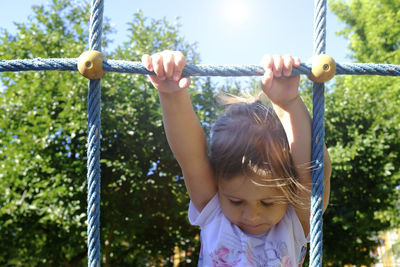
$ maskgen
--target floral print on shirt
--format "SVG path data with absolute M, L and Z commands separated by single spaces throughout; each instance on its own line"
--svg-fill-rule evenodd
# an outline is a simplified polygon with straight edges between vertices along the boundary
M 243 253 L 239 251 L 235 253 L 235 250 L 230 250 L 226 247 L 222 247 L 210 254 L 213 264 L 213 267 L 232 267 L 237 266 L 237 265 L 241 260 L 239 255 Z
M 264 251 L 263 255 L 254 255 L 250 249 L 248 248 L 244 251 L 232 249 L 227 248 L 223 246 L 216 250 L 212 253 L 210 255 L 213 263 L 213 267 L 235 267 L 244 266 L 239 263 L 251 264 L 248 266 L 257 267 L 294 267 L 292 259 L 288 255 L 287 245 L 283 242 L 279 241 L 277 242 L 268 242 L 267 247 Z M 246 258 L 243 262 L 241 260 L 242 256 Z

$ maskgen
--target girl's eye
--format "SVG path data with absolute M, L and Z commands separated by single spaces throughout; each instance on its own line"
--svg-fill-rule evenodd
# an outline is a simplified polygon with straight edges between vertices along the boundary
M 261 201 L 262 205 L 265 206 L 270 206 L 274 204 L 271 202 L 267 202 Z
M 230 200 L 231 204 L 235 205 L 239 205 L 242 204 L 242 201 L 238 200 Z

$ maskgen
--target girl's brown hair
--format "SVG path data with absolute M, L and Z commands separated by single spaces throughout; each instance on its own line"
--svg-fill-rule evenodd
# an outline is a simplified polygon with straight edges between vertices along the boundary
M 299 183 L 294 163 L 291 156 L 290 149 L 285 131 L 278 117 L 272 108 L 262 103 L 260 99 L 253 101 L 249 101 L 249 98 L 244 98 L 224 95 L 223 99 L 229 106 L 224 115 L 217 120 L 212 129 L 209 157 L 216 179 L 229 179 L 238 175 L 242 175 L 252 178 L 261 178 L 262 183 L 259 183 L 260 179 L 253 179 L 254 182 L 263 186 L 270 186 L 279 187 L 285 195 L 286 200 L 295 205 L 304 205 L 304 200 L 299 199 L 298 194 L 299 190 L 305 190 L 303 186 Z

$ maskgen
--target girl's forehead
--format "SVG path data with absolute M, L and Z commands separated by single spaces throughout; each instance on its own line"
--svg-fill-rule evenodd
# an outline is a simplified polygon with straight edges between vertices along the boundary
M 241 198 L 256 198 L 258 199 L 267 198 L 271 196 L 278 196 L 283 194 L 278 188 L 273 181 L 267 181 L 260 178 L 252 178 L 244 176 L 239 175 L 228 179 L 222 179 L 224 178 L 218 180 L 218 189 L 222 194 L 234 197 Z

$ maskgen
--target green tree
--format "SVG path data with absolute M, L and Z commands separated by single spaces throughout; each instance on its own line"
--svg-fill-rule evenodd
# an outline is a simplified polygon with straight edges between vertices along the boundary
M 396 188 L 400 181 L 400 116 L 400 85 L 398 77 L 359 76 L 336 77 L 334 84 L 329 89 L 326 98 L 326 140 L 332 159 L 332 191 L 330 205 L 324 217 L 324 262 L 339 266 L 346 264 L 368 265 L 375 261 L 371 254 L 377 244 L 373 238 L 378 232 L 395 224 L 399 214 L 395 204 L 398 197 Z M 347 27 L 339 33 L 349 40 L 350 57 L 357 62 L 367 62 L 400 64 L 399 38 L 400 34 L 400 0 L 354 0 L 352 1 L 330 1 L 330 8 Z
M 0 74 L 0 78 L 6 89 L 0 95 L 0 263 L 12 266 L 87 266 L 86 237 L 86 166 L 87 112 L 87 80 L 75 72 L 16 72 Z M 174 246 L 189 250 L 198 251 L 196 237 L 199 231 L 189 225 L 186 214 L 188 199 L 179 167 L 168 147 L 162 125 L 162 119 L 157 94 L 145 76 L 108 73 L 102 81 L 102 101 L 101 172 L 102 176 L 101 229 L 102 261 L 104 266 L 141 266 L 146 262 L 166 261 L 172 255 Z M 74 6 L 65 0 L 53 0 L 49 6 L 34 6 L 30 24 L 17 24 L 17 33 L 13 35 L 3 29 L 0 34 L 0 59 L 8 59 L 43 57 L 77 57 L 87 49 L 89 12 L 89 5 Z M 130 40 L 107 54 L 108 58 L 138 61 L 143 53 L 150 53 L 165 49 L 176 49 L 184 51 L 190 64 L 198 61 L 195 44 L 186 43 L 179 35 L 179 26 L 172 26 L 164 20 L 148 20 L 140 12 L 133 15 L 129 31 Z M 210 123 L 217 111 L 211 81 L 198 79 L 193 82 L 190 89 L 194 104 L 205 130 L 209 131 Z M 111 28 L 105 22 L 103 47 L 107 50 Z
M 0 178 L 0 237 L 1 241 L 0 263 L 14 265 L 54 265 L 58 263 L 71 265 L 85 257 L 85 201 L 85 135 L 86 130 L 85 119 L 86 82 L 77 73 L 65 72 L 22 72 L 1 74 L 1 81 L 6 87 L 0 98 L 0 159 L 1 165 Z M 87 9 L 69 7 L 66 2 L 56 1 L 49 10 L 40 5 L 33 8 L 34 14 L 31 18 L 34 22 L 27 24 L 16 24 L 19 32 L 14 36 L 3 30 L 0 39 L 0 58 L 6 59 L 42 57 L 75 57 L 85 50 L 88 32 L 82 21 L 88 18 Z M 71 28 L 66 22 L 67 18 L 71 24 Z

